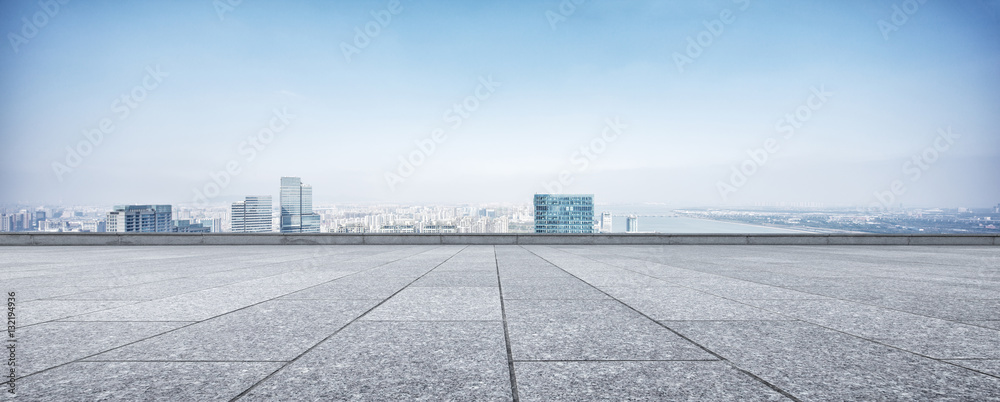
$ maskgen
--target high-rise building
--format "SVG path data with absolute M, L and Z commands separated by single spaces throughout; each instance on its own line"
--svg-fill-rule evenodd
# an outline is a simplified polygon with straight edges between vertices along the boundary
M 174 231 L 172 220 L 172 205 L 120 205 L 114 207 L 113 211 L 107 213 L 107 220 L 106 227 L 108 232 L 170 232 Z
M 16 223 L 16 231 L 28 231 L 32 229 L 32 214 L 26 210 L 22 210 L 17 214 Z
M 43 222 L 46 221 L 46 212 L 41 210 L 36 210 L 34 216 L 34 220 L 33 227 L 37 229 L 39 229 L 39 222 Z
M 281 177 L 280 206 L 281 211 L 280 228 L 281 233 L 318 233 L 320 226 L 320 216 L 312 211 L 312 186 L 304 185 L 299 177 Z
M 17 231 L 16 218 L 15 214 L 0 214 L 0 232 L 13 232 Z
M 593 233 L 594 225 L 593 194 L 566 195 L 558 194 L 534 194 L 534 207 L 535 211 L 534 220 L 536 233 Z
M 604 212 L 601 214 L 600 229 L 600 233 L 612 233 L 612 214 L 609 212 Z
M 631 215 L 627 217 L 626 224 L 626 232 L 631 233 L 636 233 L 639 231 L 638 224 L 638 217 L 635 215 Z
M 240 201 L 232 203 L 231 215 L 232 219 L 231 228 L 231 232 L 242 233 L 263 233 L 272 231 L 272 196 L 247 196 L 244 201 Z

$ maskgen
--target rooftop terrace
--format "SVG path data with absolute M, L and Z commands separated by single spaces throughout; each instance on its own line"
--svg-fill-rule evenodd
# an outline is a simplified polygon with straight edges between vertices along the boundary
M 975 246 L 565 245 L 433 245 L 0 247 L 0 292 L 15 292 L 17 400 L 31 401 L 154 400 L 590 400 L 1000 400 L 1000 248 Z

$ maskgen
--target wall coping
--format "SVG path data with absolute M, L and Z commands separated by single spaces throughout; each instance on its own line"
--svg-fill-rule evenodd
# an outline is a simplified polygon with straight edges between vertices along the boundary
M 919 245 L 1000 246 L 1000 234 L 811 234 L 657 234 L 635 233 L 601 234 L 354 234 L 210 233 L 90 233 L 70 232 L 56 233 L 34 232 L 0 233 L 0 246 L 174 245 L 437 245 L 469 245 L 474 244 L 497 245 Z

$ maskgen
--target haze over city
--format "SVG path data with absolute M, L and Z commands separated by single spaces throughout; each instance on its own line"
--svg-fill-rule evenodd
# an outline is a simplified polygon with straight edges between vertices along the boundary
M 1000 0 L 0 0 L 0 291 L 7 301 L 0 394 L 33 401 L 630 401 L 1000 401 Z
M 46 9 L 38 2 L 4 2 L 0 7 L 0 28 L 7 38 L 0 61 L 0 202 L 84 204 L 190 203 L 214 181 L 222 188 L 212 202 L 227 203 L 251 194 L 276 194 L 279 176 L 298 176 L 313 186 L 316 203 L 395 202 L 406 203 L 529 202 L 534 192 L 594 193 L 597 203 L 661 202 L 679 206 L 744 205 L 779 202 L 872 205 L 876 194 L 896 191 L 890 205 L 987 207 L 1000 203 L 1000 94 L 1000 1 L 916 2 L 872 1 L 723 1 L 697 2 L 457 2 L 224 2 L 54 2 Z

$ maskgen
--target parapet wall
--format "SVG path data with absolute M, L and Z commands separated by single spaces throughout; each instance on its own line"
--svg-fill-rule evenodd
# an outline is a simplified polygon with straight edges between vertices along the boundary
M 224 233 L 200 234 L 163 233 L 0 233 L 0 246 L 175 245 L 425 245 L 451 244 L 460 245 L 709 245 L 927 245 L 1000 246 L 1000 235 L 940 235 L 926 234 L 904 235 L 856 234 L 601 234 L 567 235 L 547 234 L 286 234 L 272 233 L 258 234 Z

